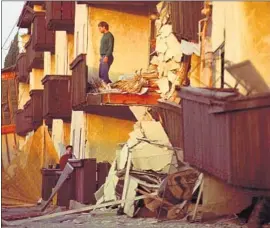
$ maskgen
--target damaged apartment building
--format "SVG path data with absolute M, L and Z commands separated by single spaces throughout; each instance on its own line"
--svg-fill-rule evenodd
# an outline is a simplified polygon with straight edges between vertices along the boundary
M 65 151 L 65 145 L 72 145 L 77 159 L 85 161 L 90 160 L 97 164 L 106 163 L 106 171 L 100 183 L 96 184 L 96 168 L 80 176 L 85 182 L 89 196 L 70 190 L 63 204 L 68 207 L 69 200 L 76 200 L 83 204 L 94 204 L 101 208 L 104 203 L 115 202 L 125 214 L 131 217 L 161 217 L 171 219 L 182 219 L 189 214 L 192 221 L 211 213 L 217 216 L 239 213 L 252 204 L 252 199 L 270 194 L 270 178 L 264 173 L 269 171 L 268 162 L 270 158 L 270 101 L 268 64 L 270 57 L 269 29 L 262 25 L 260 21 L 268 24 L 270 10 L 268 2 L 211 2 L 207 1 L 173 2 L 144 1 L 102 2 L 80 1 L 76 2 L 62 1 L 26 1 L 18 21 L 18 27 L 28 31 L 20 37 L 21 52 L 13 69 L 18 83 L 18 107 L 15 120 L 17 137 L 16 151 L 28 157 L 27 165 L 22 168 L 15 164 L 19 159 L 9 161 L 10 165 L 5 172 L 5 183 L 14 183 L 13 170 L 21 170 L 24 176 L 57 163 Z M 101 35 L 97 27 L 100 21 L 107 21 L 115 38 L 114 61 L 110 71 L 111 84 L 106 85 L 100 81 L 98 72 L 100 55 L 99 50 Z M 27 181 L 34 189 L 32 197 L 28 197 L 30 190 L 22 182 L 20 187 L 25 196 L 11 202 L 6 196 L 7 204 L 33 203 L 39 199 L 42 182 L 41 175 Z M 46 195 L 46 201 L 52 200 L 58 185 Z M 74 166 L 67 172 L 74 173 L 79 162 L 71 161 Z M 33 168 L 27 167 L 40 158 Z M 18 195 L 13 187 L 14 199 Z M 190 206 L 191 200 L 195 200 L 195 205 Z M 38 183 L 35 187 L 32 180 Z

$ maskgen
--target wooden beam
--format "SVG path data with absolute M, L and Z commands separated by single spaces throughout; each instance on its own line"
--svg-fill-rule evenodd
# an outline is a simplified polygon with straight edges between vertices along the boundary
M 158 104 L 158 100 L 160 97 L 160 95 L 156 93 L 150 93 L 142 95 L 132 94 L 116 94 L 112 93 L 110 94 L 103 94 L 102 97 L 102 103 L 105 104 L 110 104 L 129 105 L 154 105 Z

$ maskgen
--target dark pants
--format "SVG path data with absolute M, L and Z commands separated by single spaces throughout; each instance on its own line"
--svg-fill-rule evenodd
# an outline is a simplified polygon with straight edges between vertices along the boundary
M 113 56 L 109 56 L 108 58 L 108 62 L 106 63 L 103 62 L 103 60 L 105 56 L 102 56 L 100 60 L 99 73 L 100 80 L 101 79 L 106 83 L 111 83 L 111 80 L 109 78 L 109 73 L 108 75 L 110 67 L 112 65 L 114 58 Z

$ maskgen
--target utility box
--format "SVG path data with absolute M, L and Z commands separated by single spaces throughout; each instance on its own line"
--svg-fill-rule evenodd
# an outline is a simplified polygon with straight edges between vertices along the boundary
M 246 188 L 252 188 L 270 190 L 270 185 L 269 165 L 270 157 L 270 93 L 261 94 L 249 96 L 241 96 L 235 92 L 228 92 L 212 90 L 200 88 L 193 88 L 187 87 L 180 90 L 180 96 L 182 99 L 183 123 L 184 160 L 188 162 L 199 169 L 209 173 L 230 184 Z
M 74 170 L 76 182 L 75 187 L 76 185 L 75 192 L 75 200 L 83 204 L 95 204 L 96 200 L 94 194 L 96 191 L 96 184 L 97 180 L 96 175 L 96 159 L 79 159 L 81 160 L 74 159 L 70 159 L 69 162 L 74 168 Z

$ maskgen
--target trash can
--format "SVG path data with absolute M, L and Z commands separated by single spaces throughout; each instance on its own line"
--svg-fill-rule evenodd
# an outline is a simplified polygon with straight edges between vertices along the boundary
M 188 87 L 180 89 L 179 95 L 182 99 L 183 123 L 184 159 L 192 165 L 227 182 L 227 183 L 246 188 L 252 188 L 270 190 L 270 175 L 266 175 L 270 170 L 269 166 L 270 156 L 270 93 L 260 94 L 248 96 L 240 96 L 237 92 L 218 91 L 201 88 L 193 88 Z
M 76 186 L 74 191 L 75 195 L 75 200 L 83 204 L 95 204 L 96 200 L 94 194 L 96 191 L 97 178 L 96 177 L 96 159 L 79 159 L 81 160 L 74 159 L 70 159 L 69 162 L 74 168 L 75 182 L 75 186 Z

